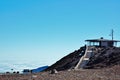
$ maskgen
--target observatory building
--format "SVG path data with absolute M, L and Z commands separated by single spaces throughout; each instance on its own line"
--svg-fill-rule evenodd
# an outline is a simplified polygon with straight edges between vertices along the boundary
M 106 47 L 112 47 L 117 46 L 117 43 L 120 42 L 120 41 L 116 40 L 113 40 L 105 39 L 102 37 L 99 39 L 92 39 L 84 40 L 87 42 L 87 46 L 93 46 Z

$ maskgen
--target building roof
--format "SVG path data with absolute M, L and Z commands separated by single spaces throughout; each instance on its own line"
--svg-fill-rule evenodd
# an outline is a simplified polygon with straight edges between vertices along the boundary
M 89 39 L 84 41 L 95 42 L 109 42 L 113 41 L 114 42 L 120 42 L 119 40 L 112 40 L 100 38 L 101 39 Z

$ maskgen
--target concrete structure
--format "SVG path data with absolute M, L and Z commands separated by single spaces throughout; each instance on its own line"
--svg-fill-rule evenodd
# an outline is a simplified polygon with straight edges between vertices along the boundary
M 110 47 L 117 46 L 117 42 L 120 42 L 120 41 L 116 40 L 113 40 L 105 39 L 102 37 L 99 39 L 94 39 L 84 40 L 89 43 L 86 45 L 91 46 L 95 46 L 106 47 Z
M 86 45 L 86 50 L 84 55 L 81 57 L 79 61 L 75 67 L 75 70 L 79 69 L 83 69 L 89 61 L 91 57 L 92 57 L 94 53 L 93 54 L 94 50 L 93 52 L 94 48 L 95 47 L 87 46 Z

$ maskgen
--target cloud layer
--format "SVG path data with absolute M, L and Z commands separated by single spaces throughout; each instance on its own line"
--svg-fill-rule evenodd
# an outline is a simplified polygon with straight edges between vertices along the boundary
M 8 72 L 6 71 L 11 72 L 12 72 L 11 68 L 12 69 L 14 70 L 12 71 L 18 71 L 22 72 L 23 69 L 34 69 L 44 65 L 45 64 L 41 64 L 37 62 L 28 62 L 26 61 L 22 62 L 14 61 L 16 62 L 3 61 L 1 62 L 0 63 L 0 72 Z

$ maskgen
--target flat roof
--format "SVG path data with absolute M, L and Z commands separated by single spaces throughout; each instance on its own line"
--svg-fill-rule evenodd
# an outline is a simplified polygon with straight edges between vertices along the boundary
M 116 42 L 120 42 L 119 40 L 115 40 L 103 39 L 89 39 L 84 41 L 95 42 L 113 42 L 111 41 Z

